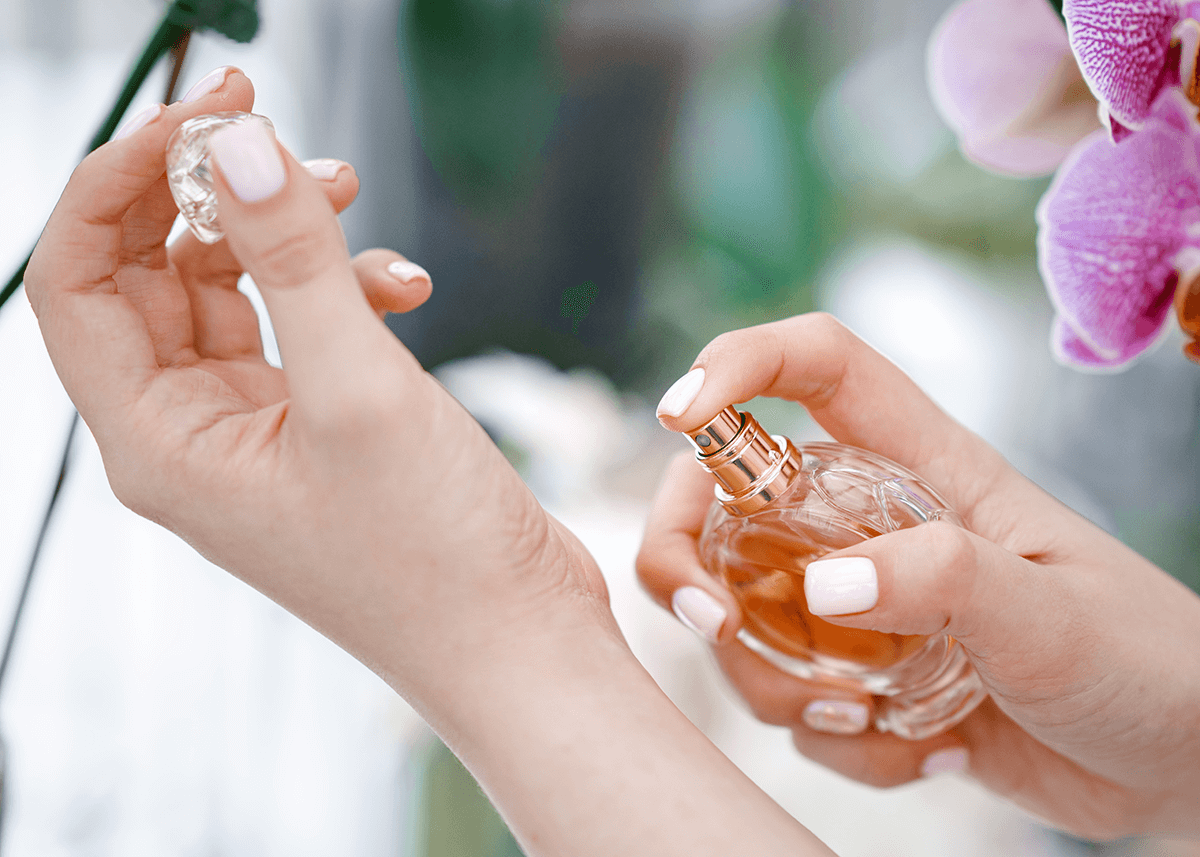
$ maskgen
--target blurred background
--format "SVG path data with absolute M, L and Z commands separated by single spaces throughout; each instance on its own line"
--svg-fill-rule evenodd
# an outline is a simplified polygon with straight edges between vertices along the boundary
M 953 415 L 989 440 L 1032 479 L 1194 587 L 1200 586 L 1200 374 L 1172 341 L 1121 376 L 1080 375 L 1054 365 L 1048 347 L 1050 308 L 1035 271 L 1033 208 L 1046 183 L 995 178 L 964 161 L 931 105 L 924 82 L 924 44 L 948 0 L 260 0 L 261 31 L 248 46 L 208 34 L 192 40 L 180 92 L 217 65 L 243 67 L 284 143 L 301 157 L 335 156 L 356 164 L 363 191 L 342 219 L 352 251 L 388 245 L 430 270 L 435 294 L 425 307 L 388 323 L 485 425 L 551 511 L 579 533 L 605 569 L 618 618 L 638 656 L 685 713 L 787 809 L 846 857 L 1193 854 L 1184 844 L 1152 841 L 1091 845 L 1053 833 L 965 780 L 950 777 L 882 793 L 851 783 L 796 756 L 785 731 L 758 724 L 729 694 L 700 643 L 638 591 L 632 570 L 645 512 L 665 460 L 686 445 L 657 426 L 653 404 L 710 338 L 726 330 L 819 308 L 830 310 L 905 369 Z M 467 774 L 407 707 L 361 665 L 155 525 L 133 517 L 112 498 L 94 444 L 84 431 L 40 567 L 0 701 L 0 728 L 8 745 L 2 847 L 4 854 L 502 856 L 520 853 Z M 32 245 L 66 180 L 164 9 L 161 0 L 0 0 L 0 268 L 7 276 Z M 20 296 L 0 310 L 0 617 L 8 618 L 52 484 L 72 411 L 48 361 L 26 301 Z M 750 407 L 771 430 L 813 440 L 822 434 L 794 404 L 765 400 Z M 167 79 L 159 68 L 129 112 L 160 99 Z

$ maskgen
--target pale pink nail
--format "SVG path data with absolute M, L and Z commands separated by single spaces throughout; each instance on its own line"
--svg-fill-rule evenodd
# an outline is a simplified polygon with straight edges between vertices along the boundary
M 223 66 L 210 72 L 190 88 L 180 101 L 184 103 L 193 102 L 218 89 L 222 86 L 228 74 L 232 70 L 232 66 Z
M 340 171 L 348 165 L 343 161 L 330 158 L 324 158 L 304 161 L 303 165 L 309 173 L 319 180 L 328 181 L 335 179 Z
M 147 107 L 133 116 L 115 133 L 112 139 L 117 140 L 127 137 L 156 119 L 163 111 L 164 105 L 160 103 Z
M 806 725 L 817 731 L 831 734 L 846 735 L 859 734 L 867 728 L 869 715 L 868 707 L 861 703 L 843 700 L 816 700 L 807 705 L 802 714 L 802 718 Z
M 388 265 L 387 272 L 401 282 L 407 284 L 417 280 L 423 280 L 431 282 L 431 277 L 424 268 L 408 260 L 398 260 Z
M 847 614 L 860 612 L 874 608 L 878 599 L 878 587 L 876 570 L 872 560 L 862 557 L 850 557 L 812 561 L 805 570 L 804 589 L 809 611 L 818 616 Z
M 676 590 L 672 599 L 672 609 L 678 619 L 686 626 L 710 642 L 716 642 L 727 614 L 719 602 L 705 591 L 697 587 L 687 586 Z
M 265 200 L 280 191 L 286 182 L 286 169 L 271 129 L 263 122 L 250 120 L 220 128 L 211 135 L 210 144 L 213 156 L 229 186 L 241 201 L 251 203 Z
M 703 368 L 695 368 L 679 379 L 665 392 L 657 408 L 657 414 L 660 418 L 664 416 L 677 417 L 684 413 L 698 395 L 704 383 L 705 377 L 705 372 Z
M 969 752 L 964 748 L 949 748 L 932 753 L 926 757 L 921 766 L 920 771 L 922 776 L 927 777 L 943 774 L 954 774 L 966 771 L 969 763 Z

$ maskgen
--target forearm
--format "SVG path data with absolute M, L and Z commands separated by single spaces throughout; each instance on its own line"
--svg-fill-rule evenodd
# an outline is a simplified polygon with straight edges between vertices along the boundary
M 576 624 L 554 648 L 530 646 L 523 652 L 509 652 L 511 668 L 487 676 L 468 694 L 477 704 L 459 706 L 439 727 L 445 737 L 502 812 L 528 854 L 609 857 L 613 855 L 790 855 L 830 855 L 830 850 L 757 787 L 677 710 L 618 637 Z

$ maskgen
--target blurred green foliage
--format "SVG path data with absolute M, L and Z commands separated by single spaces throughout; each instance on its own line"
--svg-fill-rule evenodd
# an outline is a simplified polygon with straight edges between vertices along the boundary
M 523 853 L 502 820 L 472 776 L 441 742 L 433 740 L 418 760 L 421 769 L 418 814 L 424 824 L 411 857 L 523 857 Z
M 536 181 L 538 156 L 553 127 L 562 92 L 562 67 L 554 44 L 559 0 L 508 0 L 504 2 L 478 2 L 474 0 L 410 0 L 406 5 L 399 32 L 407 63 L 408 87 L 419 137 L 434 168 L 461 200 L 488 207 L 513 204 Z

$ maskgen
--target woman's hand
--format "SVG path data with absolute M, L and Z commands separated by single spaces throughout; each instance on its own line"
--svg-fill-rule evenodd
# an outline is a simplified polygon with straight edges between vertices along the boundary
M 609 623 L 602 577 L 578 543 L 547 516 L 477 423 L 423 370 L 380 320 L 384 311 L 405 311 L 423 303 L 431 288 L 427 274 L 395 253 L 376 249 L 351 260 L 333 210 L 349 203 L 358 187 L 350 165 L 322 160 L 306 171 L 255 122 L 213 136 L 220 210 L 228 239 L 208 247 L 187 234 L 169 248 L 164 244 L 177 214 L 164 173 L 164 144 L 180 122 L 199 114 L 252 108 L 252 86 L 238 70 L 228 68 L 215 91 L 131 121 L 134 130 L 98 149 L 76 169 L 44 232 L 26 274 L 26 287 L 59 375 L 98 442 L 113 489 L 125 505 L 177 532 L 207 556 L 293 611 L 422 701 L 438 701 L 473 674 L 491 669 L 497 640 L 537 633 L 576 609 Z M 243 271 L 251 273 L 271 314 L 285 369 L 265 362 L 255 311 L 235 286 Z
M 1200 597 L 1048 495 L 1011 468 L 990 446 L 944 414 L 900 370 L 827 315 L 813 314 L 725 334 L 700 353 L 691 372 L 663 398 L 659 417 L 670 429 L 687 430 L 703 425 L 725 406 L 763 395 L 798 401 L 838 441 L 876 451 L 913 470 L 939 490 L 966 521 L 967 530 L 938 522 L 885 535 L 826 557 L 857 557 L 854 580 L 845 577 L 845 564 L 812 564 L 804 582 L 811 608 L 824 600 L 826 619 L 844 626 L 904 634 L 950 634 L 963 643 L 992 697 L 950 733 L 919 742 L 863 731 L 870 720 L 871 699 L 780 673 L 735 639 L 743 618 L 730 593 L 701 567 L 696 544 L 713 491 L 711 478 L 684 455 L 668 471 L 651 516 L 638 562 L 639 577 L 653 597 L 714 643 L 717 661 L 760 720 L 790 728 L 800 752 L 850 777 L 885 787 L 941 770 L 966 768 L 981 783 L 1060 827 L 1097 839 L 1139 833 L 1200 834 Z M 846 614 L 836 602 L 849 588 L 871 608 Z

